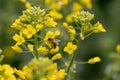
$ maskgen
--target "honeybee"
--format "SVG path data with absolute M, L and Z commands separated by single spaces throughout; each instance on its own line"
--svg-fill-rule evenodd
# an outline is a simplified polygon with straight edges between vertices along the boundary
M 56 39 L 52 38 L 48 38 L 48 40 L 53 48 L 55 49 L 58 44 L 59 46 L 59 42 L 61 42 L 61 40 Z

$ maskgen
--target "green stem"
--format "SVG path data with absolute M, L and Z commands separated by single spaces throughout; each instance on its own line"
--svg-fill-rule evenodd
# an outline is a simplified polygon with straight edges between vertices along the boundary
M 87 36 L 86 34 L 84 38 L 86 38 L 95 32 L 91 32 L 87 34 Z
M 45 0 L 41 0 L 43 1 L 43 9 L 45 9 Z
M 34 37 L 35 39 L 34 43 L 35 45 L 35 52 L 34 50 L 35 54 L 34 52 L 36 58 L 38 59 L 38 50 L 37 52 L 38 44 L 37 35 L 36 33 Z
M 75 62 L 78 64 L 87 64 L 89 62 Z
M 69 64 L 67 70 L 66 69 L 67 77 L 66 75 L 65 80 L 67 80 L 68 77 L 70 72 L 71 67 L 77 54 L 77 49 L 73 54 Z M 79 41 L 77 46 L 79 47 L 80 43 L 80 41 Z

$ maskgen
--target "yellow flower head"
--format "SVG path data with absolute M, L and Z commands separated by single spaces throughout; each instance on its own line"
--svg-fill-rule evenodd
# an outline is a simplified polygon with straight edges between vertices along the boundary
M 21 79 L 25 79 L 24 73 L 20 70 L 18 70 L 15 68 L 14 67 L 14 71 Z
M 78 11 L 82 10 L 82 7 L 78 2 L 74 2 L 73 5 L 73 11 Z
M 7 64 L 3 64 L 5 65 L 0 65 L 0 73 L 1 71 L 0 78 L 2 80 L 16 80 L 15 75 L 14 77 L 14 72 L 13 68 L 9 65 Z
M 67 72 L 66 74 L 64 69 L 61 69 L 57 72 L 56 77 L 57 75 L 57 80 L 63 80 L 67 74 Z
M 16 30 L 21 30 L 22 29 L 22 25 L 23 25 L 21 21 L 19 20 L 21 19 L 16 19 L 14 23 L 12 24 L 11 28 L 18 29 Z
M 64 51 L 68 53 L 68 54 L 72 54 L 77 48 L 78 47 L 71 42 L 68 42 L 66 48 L 65 46 Z
M 80 0 L 80 2 L 88 8 L 92 8 L 91 0 Z
M 69 0 L 59 0 L 59 4 L 66 5 L 67 5 Z
M 40 53 L 44 53 L 47 54 L 49 50 L 45 47 L 41 46 L 36 50 Z
M 75 34 L 76 34 L 76 30 L 73 28 L 74 29 L 69 29 L 68 31 L 70 35 L 70 39 L 73 40 L 74 40 Z
M 51 48 L 53 47 L 54 42 L 53 41 L 49 41 L 49 39 L 53 39 L 53 40 L 58 36 L 60 35 L 60 30 L 59 32 L 58 30 L 54 32 L 50 31 L 47 32 L 44 40 L 47 45 Z
M 22 37 L 22 33 L 19 34 L 21 35 L 16 34 L 13 36 L 13 40 L 17 41 L 17 45 L 20 45 L 25 42 L 25 40 L 23 36 Z
M 59 46 L 55 46 L 57 47 L 51 49 L 50 52 L 51 53 L 53 54 L 59 51 Z
M 100 57 L 95 57 L 88 60 L 89 65 L 90 64 L 94 64 L 101 61 Z
M 26 1 L 25 6 L 27 9 L 31 8 L 31 5 L 28 1 L 27 3 Z
M 52 16 L 55 20 L 58 19 L 62 19 L 63 17 L 63 15 L 57 11 L 56 10 L 52 10 L 49 12 L 50 16 Z
M 38 31 L 42 30 L 43 26 L 42 24 L 37 24 L 36 27 L 37 32 Z
M 25 37 L 29 39 L 36 33 L 36 29 L 31 25 L 27 25 L 27 28 L 22 30 L 21 32 L 25 35 Z
M 58 53 L 52 57 L 52 61 L 53 60 L 61 59 L 62 57 L 61 53 Z
M 16 44 L 10 48 L 14 49 L 13 50 L 19 53 L 22 53 L 24 51 L 19 47 L 20 46 Z
M 83 33 L 80 33 L 80 39 L 83 40 L 85 39 L 85 37 Z
M 74 26 L 69 26 L 65 21 L 63 24 L 63 27 L 67 29 L 70 36 L 70 40 L 74 40 L 74 36 L 75 38 L 76 30 L 72 27 Z
M 119 54 L 120 52 L 120 45 L 119 43 L 116 47 L 116 50 Z
M 30 44 L 27 45 L 27 46 L 30 51 L 33 52 L 34 48 L 34 45 Z
M 59 3 L 54 2 L 53 1 L 51 5 L 53 10 L 59 11 L 61 9 L 61 5 L 57 4 Z
M 69 25 L 65 22 L 63 22 L 63 27 L 67 29 L 69 29 Z
M 52 17 L 49 17 L 47 16 L 45 21 L 44 22 L 45 26 L 48 27 L 56 27 L 57 23 L 57 21 L 56 23 Z
M 19 0 L 20 2 L 25 3 L 27 1 L 25 0 Z
M 97 33 L 102 32 L 106 32 L 106 30 L 104 29 L 102 24 L 98 22 L 93 26 L 95 26 L 93 32 Z
M 50 4 L 52 1 L 53 0 L 45 0 L 45 4 Z

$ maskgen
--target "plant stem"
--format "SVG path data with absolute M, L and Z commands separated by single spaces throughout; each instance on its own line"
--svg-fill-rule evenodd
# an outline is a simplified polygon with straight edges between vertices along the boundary
M 36 58 L 38 59 L 38 50 L 37 52 L 38 44 L 37 35 L 36 33 L 34 37 L 35 39 L 34 43 L 35 45 L 35 52 L 34 50 L 35 54 L 34 52 Z
M 68 77 L 70 72 L 71 67 L 77 54 L 77 52 L 78 54 L 77 49 L 73 54 L 68 67 L 66 71 L 67 75 L 65 78 L 65 80 L 67 80 Z M 79 41 L 77 46 L 79 47 L 80 43 L 80 41 Z

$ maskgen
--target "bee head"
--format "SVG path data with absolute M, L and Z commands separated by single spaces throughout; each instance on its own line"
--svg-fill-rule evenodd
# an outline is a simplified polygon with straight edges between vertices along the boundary
M 48 41 L 52 41 L 54 39 L 52 38 L 48 38 Z

